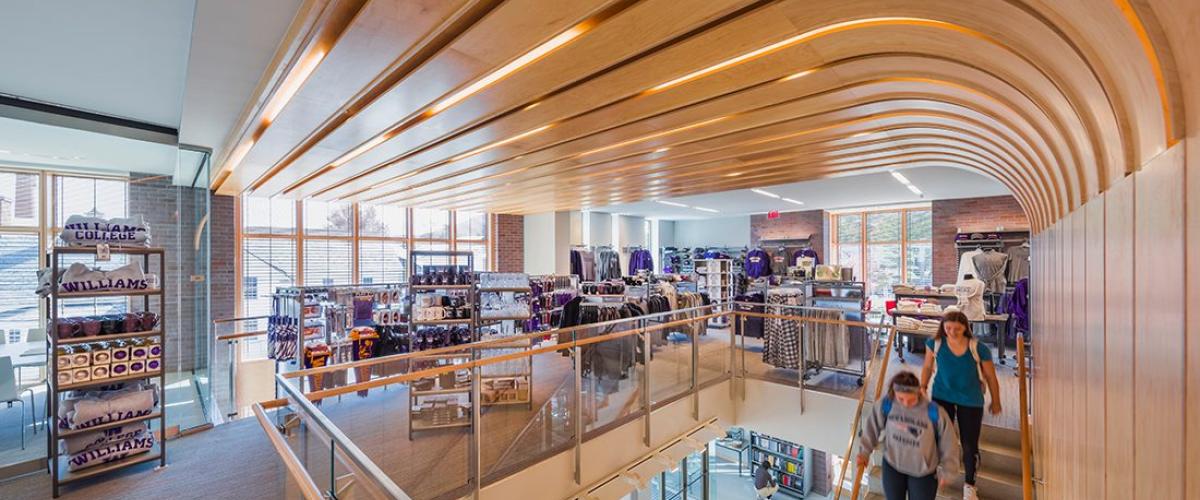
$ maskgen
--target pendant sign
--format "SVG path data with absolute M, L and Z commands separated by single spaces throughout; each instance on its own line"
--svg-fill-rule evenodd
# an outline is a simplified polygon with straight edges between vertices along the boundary
M 109 245 L 101 243 L 102 244 L 97 244 L 96 249 L 97 250 L 96 259 L 98 261 L 111 261 L 111 254 Z
M 780 212 L 776 210 L 772 210 L 767 213 L 767 218 L 768 220 L 772 220 L 779 219 L 780 217 Z

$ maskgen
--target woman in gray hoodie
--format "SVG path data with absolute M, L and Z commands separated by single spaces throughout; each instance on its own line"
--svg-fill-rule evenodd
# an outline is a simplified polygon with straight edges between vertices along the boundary
M 882 445 L 884 455 L 883 472 L 883 487 L 886 500 L 935 500 L 939 486 L 958 475 L 961 451 L 955 426 L 944 409 L 925 398 L 921 391 L 918 377 L 910 372 L 901 372 L 893 377 L 888 386 L 888 394 L 877 402 L 872 413 L 864 423 L 859 435 L 860 443 L 857 459 L 858 467 L 867 467 L 871 452 Z

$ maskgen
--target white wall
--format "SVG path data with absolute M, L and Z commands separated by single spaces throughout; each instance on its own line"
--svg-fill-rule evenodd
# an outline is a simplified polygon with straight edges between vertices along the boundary
M 713 246 L 733 246 L 738 247 L 750 245 L 750 216 L 725 217 L 701 220 L 680 220 L 674 222 L 674 245 L 680 247 Z
M 526 215 L 523 222 L 524 228 L 524 271 L 529 274 L 553 274 L 556 270 L 555 262 L 556 232 L 555 223 L 556 215 L 553 211 L 548 213 Z
M 584 229 L 589 235 L 588 245 L 595 246 L 613 245 L 613 234 L 612 215 L 608 213 L 594 212 L 587 212 L 583 214 L 587 219 L 587 223 L 584 224 Z

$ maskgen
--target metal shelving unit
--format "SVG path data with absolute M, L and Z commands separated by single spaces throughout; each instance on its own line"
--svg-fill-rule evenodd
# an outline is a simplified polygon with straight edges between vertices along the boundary
M 763 434 L 751 431 L 750 447 L 751 477 L 763 462 L 762 457 L 766 456 L 770 458 L 774 466 L 770 468 L 780 478 L 777 482 L 780 489 L 802 498 L 808 495 L 811 488 L 812 465 L 810 449 L 802 446 Z M 789 471 L 788 463 L 795 465 L 795 470 Z M 790 478 L 790 484 L 785 484 L 784 477 Z
M 161 351 L 158 359 L 166 359 L 165 326 L 167 322 L 165 311 L 166 294 L 162 285 L 166 280 L 164 250 L 160 248 L 109 248 L 109 254 L 141 257 L 143 272 L 149 272 L 152 256 L 158 259 L 157 288 L 151 290 L 60 293 L 57 280 L 65 257 L 72 256 L 97 255 L 97 247 L 54 247 L 49 254 L 50 267 L 53 278 L 47 297 L 47 316 L 46 357 L 50 371 L 47 415 L 51 416 L 50 432 L 47 433 L 48 463 L 54 498 L 59 497 L 61 485 L 141 464 L 158 460 L 160 468 L 165 467 L 167 458 L 165 438 L 166 422 L 165 370 L 162 366 L 155 372 L 146 372 L 69 384 L 58 384 L 57 347 L 122 339 L 157 339 Z M 158 408 L 147 415 L 98 425 L 78 430 L 63 430 L 58 427 L 57 418 L 61 394 L 71 391 L 146 379 L 157 379 L 157 393 Z M 151 311 L 151 297 L 158 297 L 158 328 L 148 331 L 59 340 L 55 327 L 61 318 L 62 301 L 83 298 L 100 298 L 104 297 L 142 298 L 142 311 Z M 72 436 L 134 423 L 149 422 L 158 421 L 158 435 L 151 450 L 110 462 L 92 466 L 78 471 L 70 471 L 59 450 L 59 441 Z
M 483 276 L 481 276 L 479 285 L 476 290 L 477 296 L 475 301 L 480 307 L 479 323 L 514 322 L 513 333 L 524 333 L 523 323 L 532 317 L 532 306 L 531 302 L 532 286 L 490 287 L 483 287 Z M 495 406 L 525 404 L 532 411 L 532 384 L 533 356 L 527 357 L 521 373 L 496 373 L 492 366 L 486 366 L 480 369 L 481 398 L 480 404 L 484 406 Z M 483 317 L 483 297 L 484 293 L 495 293 L 501 295 L 511 295 L 515 302 L 518 295 L 524 294 L 530 314 L 523 316 L 499 317 Z M 509 380 L 513 381 L 513 386 L 520 395 L 519 385 L 523 382 L 525 390 L 525 397 L 509 400 L 484 402 L 482 394 L 489 389 L 488 384 L 494 385 Z M 532 349 L 532 339 L 516 339 L 513 343 L 495 344 L 477 348 L 476 351 L 501 351 L 500 355 L 511 352 Z
M 474 274 L 474 253 L 466 251 L 427 251 L 415 250 L 410 253 L 409 268 L 410 285 L 406 300 L 408 312 L 409 352 L 414 352 L 413 341 L 419 326 L 435 326 L 466 325 L 470 330 L 473 342 L 478 340 L 478 318 Z M 414 390 L 415 384 L 410 384 L 408 430 L 410 440 L 415 431 L 431 430 L 472 426 L 477 420 L 478 410 L 475 396 L 478 392 L 479 380 L 472 376 L 468 387 L 456 387 L 427 390 Z M 416 298 L 420 292 L 456 291 L 466 291 L 466 306 L 470 312 L 470 318 L 431 320 L 416 321 L 415 316 Z M 470 417 L 447 423 L 418 423 L 418 408 L 422 398 L 431 397 L 457 396 L 466 395 L 466 407 Z M 424 275 L 420 260 L 431 261 L 445 258 L 445 263 L 424 265 L 424 266 L 454 268 L 465 272 L 468 277 L 468 283 L 432 285 L 426 284 L 414 284 L 418 275 Z M 414 364 L 423 361 L 434 361 L 463 359 L 472 360 L 477 354 L 423 355 L 412 359 Z M 460 261 L 465 258 L 465 265 Z
M 735 286 L 734 281 L 736 277 L 732 259 L 694 259 L 696 272 L 704 281 L 703 286 L 697 284 L 699 291 L 707 291 L 711 301 L 715 303 L 726 303 L 734 298 Z M 723 316 L 709 320 L 709 326 L 724 328 L 730 326 L 728 316 Z M 713 313 L 718 312 L 727 306 L 714 307 Z

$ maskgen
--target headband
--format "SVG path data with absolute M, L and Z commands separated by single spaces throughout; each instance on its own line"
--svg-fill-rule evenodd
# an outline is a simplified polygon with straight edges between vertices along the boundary
M 892 386 L 893 390 L 897 392 L 912 393 L 920 393 L 920 387 L 910 385 L 895 383 Z

